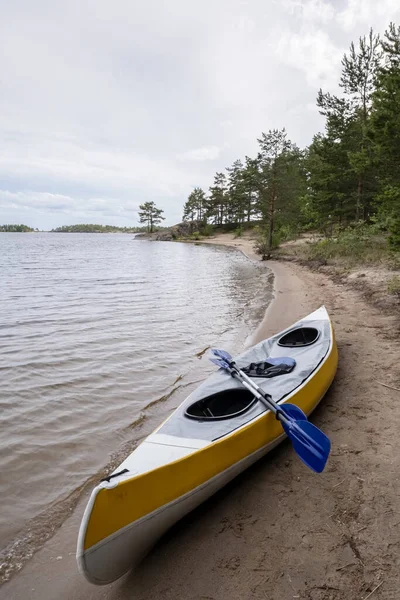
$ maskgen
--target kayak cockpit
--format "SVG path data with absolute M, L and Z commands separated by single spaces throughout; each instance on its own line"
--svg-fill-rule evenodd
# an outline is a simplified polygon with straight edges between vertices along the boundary
M 292 330 L 287 333 L 280 338 L 277 342 L 279 346 L 284 347 L 292 347 L 290 348 L 308 346 L 314 344 L 320 336 L 320 333 L 318 329 L 313 327 L 306 327 L 302 326 Z
M 219 420 L 232 418 L 240 415 L 247 411 L 257 400 L 251 392 L 245 389 L 234 388 L 224 390 L 201 399 L 188 406 L 185 412 L 185 416 L 197 420 Z

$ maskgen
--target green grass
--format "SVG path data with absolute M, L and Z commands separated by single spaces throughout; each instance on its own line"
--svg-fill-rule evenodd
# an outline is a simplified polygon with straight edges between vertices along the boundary
M 238 226 L 237 228 L 233 230 L 234 239 L 241 238 L 243 234 L 243 228 L 242 226 Z
M 396 275 L 390 279 L 388 283 L 388 291 L 390 294 L 395 295 L 400 297 L 400 276 Z
M 322 264 L 340 266 L 348 269 L 358 265 L 372 266 L 377 265 L 383 265 L 392 269 L 400 268 L 400 257 L 398 253 L 391 251 L 385 234 L 378 232 L 371 227 L 364 226 L 359 228 L 347 229 L 339 233 L 335 237 L 331 237 L 315 242 L 310 242 L 281 249 L 281 253 L 294 255 L 305 260 L 318 262 Z

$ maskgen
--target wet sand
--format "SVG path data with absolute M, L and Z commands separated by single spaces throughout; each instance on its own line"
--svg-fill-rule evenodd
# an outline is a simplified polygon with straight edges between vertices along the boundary
M 87 497 L 82 501 L 60 529 L 18 574 L 0 589 L 0 599 L 114 600 L 133 599 L 176 600 L 269 599 L 350 600 L 363 599 L 371 593 L 371 600 L 396 599 L 400 596 L 399 563 L 399 536 L 400 500 L 399 487 L 400 455 L 397 449 L 397 439 L 400 428 L 400 393 L 391 387 L 400 387 L 398 338 L 393 333 L 394 318 L 384 316 L 363 302 L 355 292 L 333 282 L 324 275 L 313 273 L 298 265 L 269 262 L 275 274 L 275 299 L 251 341 L 255 342 L 284 328 L 324 303 L 334 322 L 339 352 L 339 369 L 333 385 L 311 419 L 331 437 L 332 451 L 325 473 L 314 475 L 297 459 L 289 443 L 284 443 L 183 520 L 168 533 L 137 570 L 111 585 L 100 588 L 88 584 L 77 571 L 75 553 L 77 533 Z M 227 240 L 253 258 L 250 240 Z M 210 243 L 228 243 L 225 236 Z

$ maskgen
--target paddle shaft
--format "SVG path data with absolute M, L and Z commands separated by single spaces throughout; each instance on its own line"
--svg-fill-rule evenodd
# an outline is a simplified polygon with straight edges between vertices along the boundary
M 290 422 L 283 413 L 283 412 L 279 410 L 279 406 L 271 399 L 265 396 L 263 391 L 253 382 L 249 379 L 245 373 L 244 373 L 234 365 L 231 367 L 232 371 L 232 375 L 238 379 L 246 388 L 254 394 L 256 398 L 262 402 L 265 406 L 273 412 L 278 420 L 285 423 L 285 424 L 289 424 Z M 311 443 L 314 444 L 313 438 L 309 436 L 306 432 L 302 431 L 302 436 Z M 249 382 L 246 381 L 247 378 Z
M 256 398 L 262 402 L 265 406 L 275 414 L 277 419 L 285 423 L 289 423 L 288 419 L 284 415 L 280 410 L 278 405 L 260 388 L 242 371 L 236 366 L 234 362 L 231 362 L 230 365 L 231 370 L 231 374 L 235 377 L 250 391 L 254 394 Z

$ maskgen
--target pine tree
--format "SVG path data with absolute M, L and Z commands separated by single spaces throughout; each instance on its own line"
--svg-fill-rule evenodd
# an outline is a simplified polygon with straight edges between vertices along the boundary
M 308 150 L 308 154 L 306 159 L 308 174 L 308 198 L 318 226 L 324 228 L 336 222 L 340 225 L 344 225 L 355 218 L 354 201 L 353 195 L 357 185 L 357 179 L 350 165 L 348 152 L 349 136 L 348 129 L 342 137 L 337 137 L 328 131 L 328 135 L 316 135 Z
M 214 178 L 214 185 L 210 187 L 210 194 L 207 202 L 206 217 L 212 219 L 215 225 L 222 225 L 226 220 L 227 190 L 227 185 L 225 173 L 217 172 Z
M 320 212 L 320 223 L 338 221 L 341 225 L 353 220 L 368 219 L 371 213 L 372 200 L 377 188 L 377 179 L 372 146 L 369 133 L 369 125 L 376 72 L 380 62 L 379 36 L 375 36 L 371 28 L 368 38 L 360 37 L 358 49 L 352 42 L 349 54 L 345 54 L 342 60 L 342 71 L 340 85 L 345 93 L 343 98 L 319 91 L 317 99 L 317 105 L 321 114 L 326 117 L 325 137 L 316 136 L 309 150 L 308 163 L 313 166 L 310 171 L 310 185 L 314 208 Z
M 284 164 L 283 172 L 285 173 L 280 184 L 280 192 L 277 205 L 277 214 L 276 223 L 279 228 L 285 227 L 292 230 L 299 230 L 303 223 L 301 208 L 301 201 L 307 191 L 307 174 L 305 157 L 306 153 L 298 148 L 294 143 L 291 147 L 280 159 Z
M 287 154 L 291 148 L 291 143 L 287 138 L 287 134 L 285 129 L 279 130 L 278 129 L 269 130 L 267 134 L 262 133 L 261 138 L 257 139 L 260 149 L 258 156 L 259 170 L 259 188 L 260 192 L 259 199 L 260 204 L 259 208 L 267 228 L 267 234 L 266 238 L 267 246 L 267 258 L 273 247 L 273 236 L 275 225 L 275 219 L 278 203 L 283 201 L 283 194 L 282 185 L 287 172 Z
M 246 196 L 244 176 L 244 169 L 242 161 L 239 159 L 233 162 L 232 167 L 227 168 L 228 174 L 228 179 L 227 184 L 228 190 L 227 217 L 230 222 L 241 223 L 245 220 L 245 216 L 247 200 Z
M 308 152 L 309 186 L 313 207 L 318 212 L 318 221 L 320 226 L 325 226 L 334 222 L 344 224 L 356 218 L 357 214 L 356 204 L 357 182 L 357 176 L 351 164 L 350 157 L 352 152 L 356 151 L 357 147 L 354 137 L 354 121 L 351 102 L 346 98 L 341 98 L 319 90 L 317 98 L 317 104 L 320 114 L 326 117 L 325 135 L 315 135 Z
M 196 212 L 195 209 L 195 200 L 193 196 L 193 192 L 189 195 L 188 199 L 185 204 L 183 210 L 183 221 L 194 221 Z
M 259 217 L 260 215 L 257 209 L 259 194 L 259 179 L 258 160 L 245 156 L 245 167 L 243 171 L 243 180 L 245 200 L 245 218 L 249 223 L 252 217 Z
M 378 70 L 376 91 L 373 95 L 373 105 L 371 119 L 371 135 L 374 145 L 381 189 L 377 196 L 377 200 L 381 216 L 389 218 L 389 225 L 391 232 L 390 243 L 395 248 L 400 248 L 400 27 L 396 27 L 394 23 L 390 23 L 382 41 L 382 47 L 384 54 L 384 62 Z
M 166 219 L 161 215 L 164 211 L 161 209 L 157 208 L 154 202 L 147 202 L 140 205 L 138 214 L 140 223 L 146 223 L 149 232 L 152 233 L 154 230 L 154 226 L 160 223 Z
M 206 222 L 206 199 L 205 192 L 200 188 L 196 186 L 189 196 L 187 201 L 184 206 L 183 216 L 183 220 L 192 222 L 197 221 L 201 221 Z
M 371 198 L 376 189 L 372 164 L 372 150 L 369 135 L 369 120 L 372 102 L 372 95 L 374 91 L 376 73 L 381 61 L 380 41 L 379 36 L 374 34 L 371 27 L 368 38 L 364 36 L 359 38 L 359 47 L 357 52 L 353 42 L 351 43 L 349 55 L 345 54 L 342 60 L 342 73 L 339 85 L 343 88 L 345 94 L 349 98 L 352 116 L 352 139 L 354 148 L 349 150 L 349 162 L 357 178 L 356 207 L 355 218 L 357 222 L 362 216 L 365 221 L 369 218 L 371 209 Z

